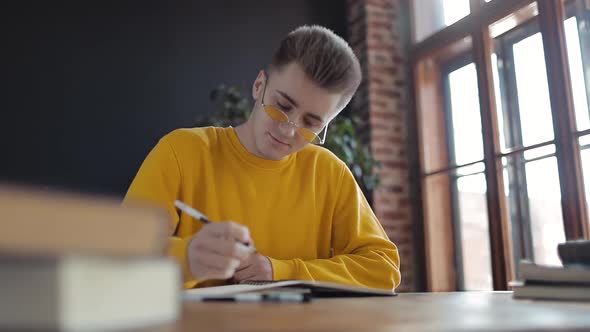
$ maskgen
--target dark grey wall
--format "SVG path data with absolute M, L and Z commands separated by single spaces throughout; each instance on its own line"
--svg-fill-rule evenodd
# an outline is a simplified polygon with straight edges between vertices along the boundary
M 222 82 L 236 84 L 248 89 L 259 69 L 264 67 L 281 38 L 292 29 L 302 24 L 323 24 L 346 38 L 345 0 L 161 1 L 109 1 L 103 0 L 55 1 L 16 1 L 0 5 L 1 42 L 0 99 L 0 181 L 29 184 L 73 190 L 123 195 L 145 156 L 161 136 L 176 128 L 191 126 L 198 113 L 212 111 L 212 105 L 208 98 L 210 90 Z

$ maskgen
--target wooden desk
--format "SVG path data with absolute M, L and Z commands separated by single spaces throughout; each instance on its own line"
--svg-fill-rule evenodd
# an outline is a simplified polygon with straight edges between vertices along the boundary
M 544 302 L 512 299 L 512 292 L 463 292 L 461 293 L 422 293 L 404 294 L 391 298 L 371 298 L 319 299 L 307 304 L 239 303 L 185 303 L 183 318 L 177 323 L 156 331 L 176 331 L 180 332 L 209 331 L 405 331 L 590 331 L 590 303 Z

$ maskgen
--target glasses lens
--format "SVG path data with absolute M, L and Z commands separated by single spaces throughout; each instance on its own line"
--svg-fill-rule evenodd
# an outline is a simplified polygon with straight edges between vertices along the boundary
M 273 106 L 265 105 L 264 109 L 269 116 L 274 120 L 278 122 L 284 123 L 289 121 L 288 116 L 281 111 L 274 107 Z
M 298 132 L 307 142 L 311 143 L 316 144 L 320 142 L 320 140 L 317 134 L 310 130 L 305 128 L 299 128 Z

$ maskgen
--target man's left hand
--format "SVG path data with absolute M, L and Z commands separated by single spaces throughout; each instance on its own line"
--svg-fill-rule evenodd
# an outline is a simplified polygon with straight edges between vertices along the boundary
M 241 264 L 236 271 L 234 275 L 234 281 L 238 282 L 250 280 L 273 280 L 273 274 L 272 265 L 268 257 L 261 255 L 257 253 L 252 253 L 248 258 L 248 259 Z

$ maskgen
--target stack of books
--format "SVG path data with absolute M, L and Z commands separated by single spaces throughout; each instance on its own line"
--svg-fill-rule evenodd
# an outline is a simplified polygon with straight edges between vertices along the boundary
M 167 215 L 159 209 L 143 206 L 121 206 L 119 201 L 102 198 L 0 186 L 0 330 L 47 330 L 74 331 L 131 329 L 158 325 L 176 320 L 180 315 L 181 275 L 179 265 L 165 255 L 167 243 Z
M 522 261 L 520 264 L 521 281 L 513 286 L 513 298 L 532 299 L 558 300 L 569 301 L 590 301 L 590 267 L 579 264 L 562 267 L 558 266 L 548 266 L 538 265 L 528 261 Z

